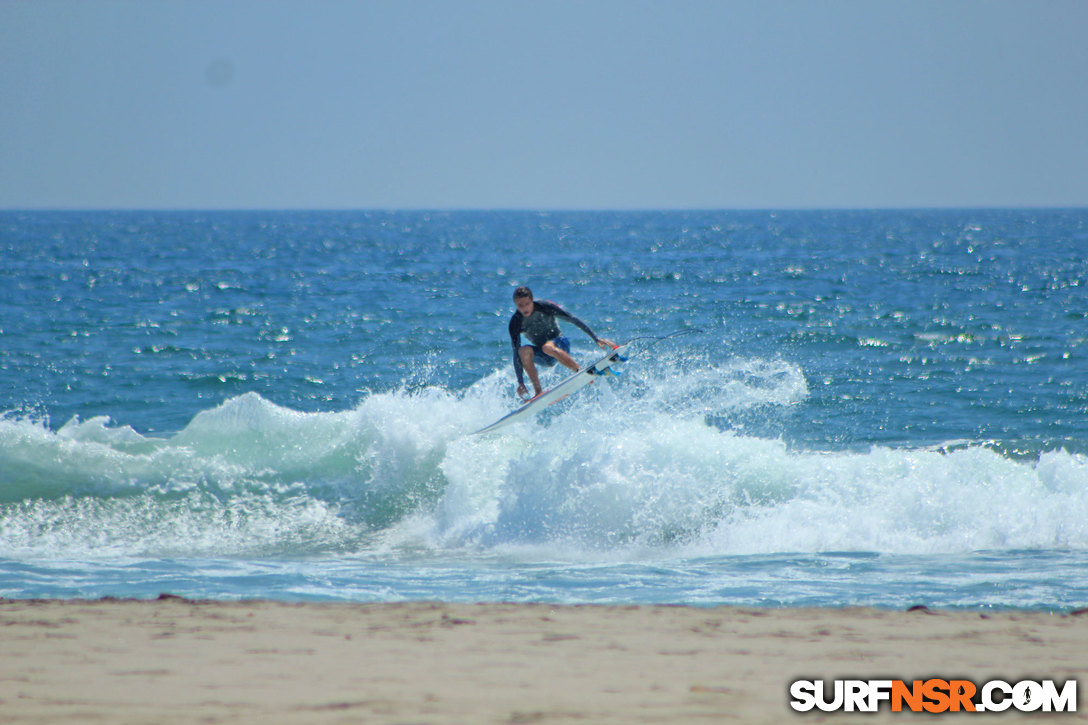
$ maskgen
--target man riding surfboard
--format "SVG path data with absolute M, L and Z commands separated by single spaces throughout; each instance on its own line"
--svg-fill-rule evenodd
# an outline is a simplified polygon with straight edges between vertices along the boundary
M 536 366 L 552 367 L 557 361 L 575 372 L 580 369 L 578 363 L 571 357 L 569 340 L 560 333 L 557 318 L 569 321 L 583 331 L 602 348 L 607 350 L 617 347 L 610 340 L 600 338 L 583 322 L 555 303 L 545 300 L 535 300 L 529 287 L 521 286 L 516 289 L 513 296 L 517 310 L 510 319 L 509 330 L 513 352 L 513 363 L 518 385 L 517 394 L 523 397 L 528 395 L 522 371 L 527 372 L 534 388 L 534 396 L 542 393 Z M 521 345 L 521 338 L 523 334 L 529 339 L 531 345 Z

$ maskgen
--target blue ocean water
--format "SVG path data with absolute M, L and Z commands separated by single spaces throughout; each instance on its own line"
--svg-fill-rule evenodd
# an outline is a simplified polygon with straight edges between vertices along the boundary
M 0 576 L 0 597 L 153 597 L 164 591 L 192 597 L 375 601 L 408 600 L 995 607 L 1068 610 L 1088 604 L 1088 210 L 943 210 L 939 211 L 643 212 L 0 212 Z M 622 378 L 603 380 L 529 422 L 484 437 L 470 434 L 516 405 L 506 327 L 519 283 L 567 307 L 605 337 L 636 340 Z M 586 359 L 596 351 L 587 338 L 568 324 L 574 355 Z

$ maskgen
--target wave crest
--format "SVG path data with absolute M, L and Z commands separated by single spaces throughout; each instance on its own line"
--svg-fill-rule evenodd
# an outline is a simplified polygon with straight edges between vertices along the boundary
M 350 411 L 307 413 L 280 406 L 250 393 L 200 413 L 182 430 L 168 437 L 150 437 L 102 418 L 71 421 L 55 432 L 36 420 L 0 417 L 0 557 L 308 555 L 325 552 L 366 552 L 390 547 L 465 548 L 498 552 L 528 546 L 584 555 L 662 552 L 701 555 L 826 551 L 945 552 L 1011 548 L 1088 549 L 1088 456 L 1045 446 L 1034 459 L 1002 454 L 992 444 L 954 444 L 942 450 L 877 447 L 865 452 L 795 450 L 782 440 L 743 435 L 721 421 L 774 407 L 790 408 L 809 396 L 802 370 L 780 361 L 678 361 L 661 358 L 633 367 L 621 383 L 596 385 L 530 422 L 487 437 L 469 434 L 502 414 L 510 402 L 508 371 L 496 372 L 461 392 L 429 387 L 369 395 Z

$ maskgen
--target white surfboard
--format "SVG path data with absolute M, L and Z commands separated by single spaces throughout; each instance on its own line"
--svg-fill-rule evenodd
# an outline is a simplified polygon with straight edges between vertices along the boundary
M 539 394 L 520 407 L 490 425 L 473 433 L 480 434 L 490 432 L 514 423 L 527 420 L 541 412 L 547 407 L 564 399 L 578 390 L 596 381 L 601 375 L 611 372 L 612 367 L 625 361 L 623 354 L 627 347 L 626 343 L 613 349 L 604 356 L 574 373 L 550 389 Z

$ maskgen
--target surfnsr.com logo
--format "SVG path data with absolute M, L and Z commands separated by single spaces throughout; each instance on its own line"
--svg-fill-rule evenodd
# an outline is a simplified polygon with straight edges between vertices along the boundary
M 883 703 L 888 703 L 892 712 L 904 711 L 934 713 L 957 712 L 1003 712 L 1011 708 L 1022 712 L 1077 712 L 1077 680 L 1069 680 L 1060 686 L 1052 680 L 1008 682 L 1001 680 L 992 680 L 981 685 L 968 680 L 931 678 L 926 680 L 857 680 L 849 679 L 826 682 L 822 680 L 797 680 L 790 685 L 791 706 L 795 711 L 806 712 L 816 709 L 826 712 L 877 712 Z

